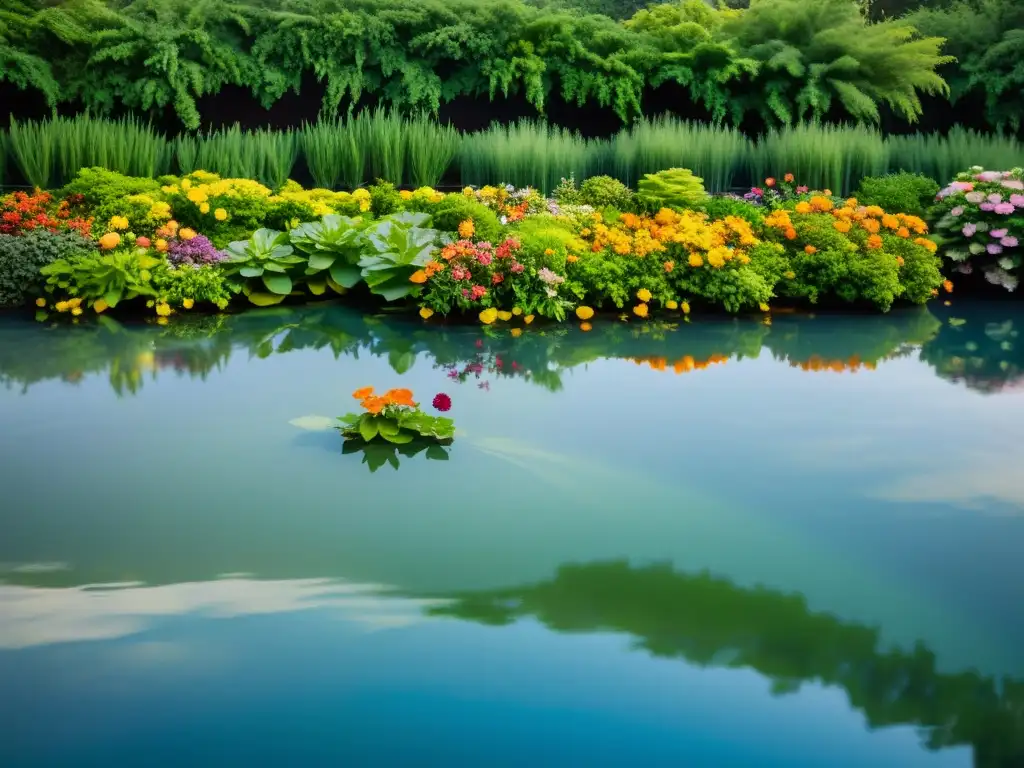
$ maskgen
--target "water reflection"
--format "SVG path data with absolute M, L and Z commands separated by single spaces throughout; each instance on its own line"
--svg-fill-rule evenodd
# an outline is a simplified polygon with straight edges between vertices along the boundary
M 986 677 L 973 672 L 940 673 L 934 654 L 921 643 L 912 649 L 884 648 L 877 629 L 810 610 L 804 597 L 762 587 L 744 588 L 712 575 L 678 573 L 670 565 L 635 566 L 621 561 L 562 566 L 552 580 L 516 588 L 469 592 L 427 610 L 431 615 L 452 617 L 501 627 L 531 616 L 556 632 L 623 632 L 637 639 L 635 647 L 657 657 L 676 658 L 705 667 L 750 668 L 771 680 L 776 696 L 796 692 L 806 682 L 842 687 L 853 706 L 864 713 L 871 728 L 911 724 L 921 730 L 923 742 L 931 751 L 970 744 L 977 768 L 1007 768 L 1024 764 L 1024 680 Z
M 683 374 L 768 352 L 772 357 L 811 373 L 869 372 L 886 359 L 917 355 L 941 376 L 985 393 L 1014 388 L 1024 379 L 1024 356 L 1017 339 L 1024 312 L 1012 305 L 963 304 L 951 307 L 902 311 L 880 316 L 855 317 L 782 315 L 770 327 L 749 320 L 709 319 L 685 325 L 669 323 L 598 323 L 589 334 L 567 326 L 520 330 L 486 327 L 445 327 L 359 314 L 336 305 L 269 309 L 236 316 L 182 317 L 170 325 L 122 325 L 109 318 L 73 327 L 47 327 L 19 321 L 0 322 L 0 383 L 24 391 L 38 382 L 57 379 L 73 385 L 87 375 L 105 373 L 117 394 L 135 394 L 148 378 L 171 373 L 202 378 L 223 367 L 232 355 L 243 354 L 259 359 L 296 350 L 330 350 L 334 357 L 367 355 L 384 358 L 398 375 L 407 372 L 422 353 L 443 376 L 439 381 L 488 388 L 495 378 L 518 377 L 554 392 L 560 389 L 565 371 L 601 359 L 624 359 L 656 370 Z

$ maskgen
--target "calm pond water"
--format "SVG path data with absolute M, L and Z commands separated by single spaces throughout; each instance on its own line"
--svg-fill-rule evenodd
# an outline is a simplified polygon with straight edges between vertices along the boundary
M 596 322 L 593 331 L 531 327 L 518 338 L 501 329 L 438 327 L 322 306 L 153 325 L 52 328 L 13 318 L 0 319 L 0 681 L 0 765 L 313 765 L 1010 766 L 1024 766 L 1024 419 L 1024 313 L 1019 305 L 954 302 L 952 306 L 861 317 L 777 315 L 770 327 L 748 318 L 678 325 Z M 353 389 L 409 386 L 426 404 L 438 391 L 450 394 L 459 434 L 444 461 L 421 454 L 343 453 L 338 433 L 309 428 L 354 409 Z

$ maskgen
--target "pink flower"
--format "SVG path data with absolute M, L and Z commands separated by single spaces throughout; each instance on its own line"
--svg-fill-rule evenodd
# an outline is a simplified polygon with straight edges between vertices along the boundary
M 452 403 L 451 399 L 446 393 L 437 393 L 432 401 L 432 404 L 435 409 L 441 412 L 446 412 L 450 410 Z
M 491 254 L 483 251 L 477 253 L 476 259 L 480 264 L 485 266 L 491 264 L 492 260 Z
M 964 196 L 967 201 L 975 204 L 980 203 L 984 200 L 984 195 L 980 192 L 975 192 L 973 191 L 968 193 Z
M 961 231 L 964 236 L 968 237 L 972 237 L 976 233 L 977 229 L 977 225 L 973 223 L 968 223 L 963 226 Z
M 1009 180 L 1005 180 L 1001 182 L 1001 186 L 1008 189 L 1017 190 L 1024 190 L 1024 182 L 1014 179 Z
M 492 277 L 492 285 L 498 285 L 502 283 L 504 279 L 504 275 L 500 273 L 495 273 Z
M 807 193 L 810 189 L 806 186 L 798 186 L 796 189 L 796 193 L 801 194 Z
M 523 272 L 525 268 L 524 265 L 518 262 L 516 262 L 511 265 L 510 270 L 513 273 L 518 274 Z
M 999 181 L 1002 177 L 1002 173 L 995 171 L 986 171 L 976 175 L 975 179 L 979 181 L 988 182 Z
M 1013 204 L 1008 202 L 1003 202 L 1005 203 L 1000 203 L 994 206 L 994 212 L 1001 215 L 1010 215 L 1014 213 L 1015 208 Z
M 1002 253 L 1003 249 L 1001 245 L 993 243 L 989 243 L 986 247 L 987 252 L 991 255 L 997 255 Z
M 995 229 L 990 231 L 990 236 L 995 239 L 999 239 L 1004 237 L 1008 234 L 1008 230 L 1004 228 L 1000 229 Z
M 1013 236 L 1007 236 L 1002 238 L 1000 242 L 1002 246 L 1009 248 L 1013 248 L 1018 246 L 1018 239 Z
M 452 276 L 456 281 L 467 280 L 471 278 L 471 274 L 467 268 L 460 266 L 455 266 L 452 271 Z
M 1009 202 L 1017 208 L 1024 208 L 1024 195 L 1018 194 L 1014 194 L 1010 196 Z
M 480 285 L 474 285 L 471 292 L 471 298 L 475 301 L 480 299 L 486 294 L 487 290 L 486 288 Z
M 998 193 L 992 193 L 987 196 L 987 201 L 993 204 L 997 204 L 1002 202 L 1002 196 Z
M 964 210 L 963 206 L 955 206 L 950 212 L 953 217 L 958 217 L 963 214 Z
M 990 202 L 984 202 L 979 205 L 979 207 L 982 211 L 991 212 L 995 210 L 996 205 Z

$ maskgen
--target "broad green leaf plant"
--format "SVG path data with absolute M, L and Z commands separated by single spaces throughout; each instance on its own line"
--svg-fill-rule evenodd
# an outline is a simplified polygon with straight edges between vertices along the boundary
M 264 228 L 256 231 L 249 240 L 232 242 L 227 249 L 229 256 L 222 264 L 233 288 L 245 294 L 250 302 L 258 306 L 269 306 L 282 302 L 305 277 L 298 266 L 307 262 L 302 256 L 295 255 L 288 233 Z
M 454 424 L 451 419 L 431 416 L 421 411 L 413 400 L 413 393 L 407 389 L 392 389 L 381 395 L 375 395 L 372 386 L 354 391 L 353 395 L 364 409 L 364 413 L 351 413 L 339 418 L 339 430 L 345 438 L 369 443 L 376 441 L 398 445 L 410 444 L 415 440 L 425 440 L 432 443 L 447 444 L 454 439 Z

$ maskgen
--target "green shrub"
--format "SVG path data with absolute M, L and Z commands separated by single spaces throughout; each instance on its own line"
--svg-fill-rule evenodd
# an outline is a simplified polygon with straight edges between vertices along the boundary
M 571 173 L 568 178 L 563 177 L 553 191 L 552 196 L 556 202 L 562 205 L 578 205 L 583 203 L 580 191 L 576 184 L 574 176 Z
M 94 243 L 73 232 L 61 232 L 53 233 L 44 229 L 33 229 L 20 236 L 0 234 L 0 306 L 22 306 L 41 294 L 45 280 L 39 270 L 59 259 L 95 250 Z
M 903 213 L 923 217 L 928 209 L 933 203 L 940 186 L 933 180 L 923 175 L 903 172 L 879 177 L 867 177 L 862 180 L 854 195 L 862 205 L 878 205 L 888 212 L 895 213 Z
M 741 199 L 727 197 L 711 196 L 699 205 L 699 210 L 708 214 L 709 219 L 719 219 L 729 216 L 737 216 L 746 220 L 756 227 L 760 227 L 764 220 L 764 214 L 760 207 Z
M 431 210 L 434 228 L 444 232 L 457 232 L 460 223 L 468 219 L 473 220 L 475 232 L 474 238 L 479 241 L 487 241 L 497 244 L 502 238 L 502 227 L 496 213 L 487 206 L 460 194 L 450 194 Z
M 566 258 L 569 254 L 577 255 L 586 250 L 587 244 L 575 234 L 574 225 L 571 221 L 560 220 L 551 215 L 543 214 L 527 217 L 520 222 L 512 229 L 512 236 L 519 240 L 521 249 L 518 259 L 526 265 L 538 268 L 546 267 L 560 274 L 565 272 Z
M 645 174 L 638 184 L 638 199 L 648 210 L 653 211 L 663 208 L 691 209 L 698 206 L 707 199 L 701 178 L 697 177 L 688 169 L 674 168 L 651 174 Z
M 160 183 L 152 178 L 132 177 L 100 167 L 82 168 L 71 181 L 60 192 L 60 196 L 82 195 L 83 201 L 89 207 L 96 208 L 128 196 L 143 194 L 159 195 Z
M 193 267 L 185 266 L 157 271 L 154 276 L 154 285 L 159 294 L 159 298 L 173 307 L 191 308 L 186 302 L 203 303 L 211 304 L 222 310 L 226 308 L 232 297 L 222 270 L 212 266 Z
M 371 210 L 374 216 L 379 218 L 399 211 L 402 206 L 402 200 L 400 194 L 391 182 L 379 178 L 377 182 L 369 187 Z
M 631 210 L 635 204 L 635 197 L 633 192 L 622 182 L 609 176 L 595 176 L 585 180 L 580 188 L 580 202 L 601 209 L 609 206 L 622 210 Z

